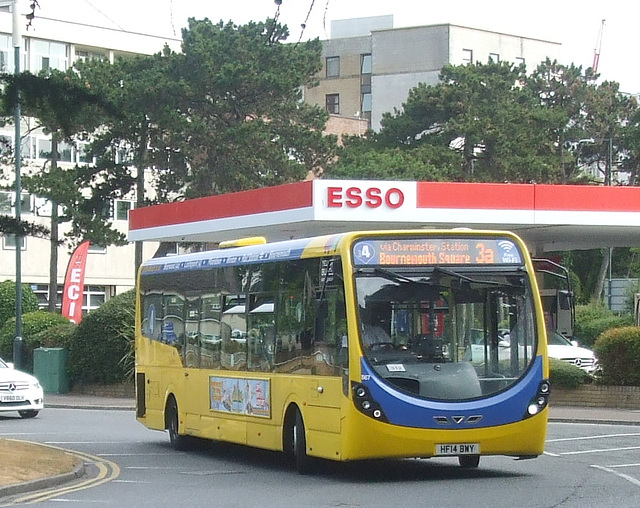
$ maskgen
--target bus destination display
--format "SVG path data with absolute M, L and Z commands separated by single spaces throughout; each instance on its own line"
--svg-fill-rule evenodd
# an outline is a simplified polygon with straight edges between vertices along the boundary
M 462 238 L 397 238 L 388 240 L 374 239 L 360 240 L 355 243 L 353 249 L 355 265 L 462 265 L 485 264 L 519 264 L 523 263 L 521 254 L 516 244 L 508 239 Z

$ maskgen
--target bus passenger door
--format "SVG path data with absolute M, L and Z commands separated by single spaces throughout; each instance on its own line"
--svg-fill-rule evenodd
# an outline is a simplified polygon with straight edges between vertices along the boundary
M 335 331 L 330 331 L 322 311 L 316 325 L 315 336 L 310 353 L 310 366 L 311 374 L 309 378 L 307 406 L 305 418 L 305 426 L 309 435 L 308 440 L 313 455 L 334 459 L 340 454 L 341 404 L 343 396 L 340 357 L 339 352 L 342 346 L 342 338 L 337 336 Z
M 340 413 L 342 393 L 342 379 L 334 377 L 317 377 L 311 381 L 308 405 L 311 408 L 318 408 L 319 423 L 317 430 L 340 433 Z
M 309 387 L 310 391 L 306 409 L 304 413 L 304 420 L 310 454 L 320 457 L 334 460 L 340 456 L 341 450 L 340 442 L 341 418 L 342 380 L 338 377 L 314 377 L 309 380 Z

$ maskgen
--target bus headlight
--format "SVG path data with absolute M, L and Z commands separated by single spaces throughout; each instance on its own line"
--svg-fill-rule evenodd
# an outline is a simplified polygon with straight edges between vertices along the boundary
M 548 400 L 550 392 L 550 384 L 548 380 L 543 380 L 540 384 L 536 395 L 530 402 L 527 407 L 526 413 L 524 416 L 525 418 L 536 415 L 542 411 L 548 404 Z
M 539 388 L 539 392 L 545 394 L 549 394 L 550 390 L 550 384 L 548 380 L 543 380 L 545 381 L 542 381 Z
M 364 385 L 357 383 L 352 383 L 352 390 L 355 406 L 359 411 L 368 416 L 380 421 L 388 422 L 386 416 L 382 410 L 379 403 L 376 402 L 371 396 L 368 389 Z

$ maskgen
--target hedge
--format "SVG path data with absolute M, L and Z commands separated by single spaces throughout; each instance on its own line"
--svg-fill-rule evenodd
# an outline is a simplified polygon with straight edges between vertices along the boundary
M 131 290 L 112 298 L 96 309 L 87 314 L 77 326 L 70 345 L 68 362 L 70 379 L 72 383 L 87 383 L 110 384 L 123 381 L 130 375 L 133 370 L 134 325 L 135 291 Z
M 41 332 L 48 330 L 56 326 L 69 324 L 69 320 L 60 314 L 43 311 L 37 311 L 23 314 L 22 319 L 22 355 L 20 365 L 21 370 L 29 372 L 33 372 L 33 350 L 43 345 Z M 15 333 L 15 317 L 11 317 L 0 329 L 0 356 L 5 359 L 9 359 L 13 358 L 13 352 Z
M 633 324 L 633 316 L 628 314 L 618 315 L 613 312 L 601 304 L 590 304 L 576 307 L 576 323 L 574 333 L 574 337 L 579 341 L 581 345 L 588 348 L 592 348 L 595 343 L 597 338 L 604 332 L 609 329 L 631 325 Z
M 556 387 L 571 389 L 587 383 L 591 383 L 593 379 L 588 373 L 576 366 L 567 362 L 553 358 L 549 358 L 550 381 L 552 389 Z
M 76 325 L 72 322 L 68 322 L 55 325 L 50 328 L 41 331 L 34 335 L 34 340 L 39 342 L 42 345 L 39 347 L 54 348 L 64 348 L 68 350 L 72 341 L 73 335 L 76 329 Z
M 594 350 L 599 360 L 602 371 L 602 380 L 604 384 L 622 386 L 640 386 L 640 328 L 633 326 L 614 328 L 606 331 L 599 336 L 594 346 Z

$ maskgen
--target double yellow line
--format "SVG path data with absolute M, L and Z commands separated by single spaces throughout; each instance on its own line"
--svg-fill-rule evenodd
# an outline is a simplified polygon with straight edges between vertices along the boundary
M 77 457 L 83 461 L 85 465 L 94 466 L 98 469 L 98 474 L 94 477 L 65 486 L 48 488 L 35 492 L 13 498 L 9 503 L 4 504 L 0 504 L 0 507 L 14 506 L 20 504 L 33 504 L 45 501 L 68 494 L 104 484 L 117 478 L 120 474 L 120 467 L 114 462 L 93 455 L 57 447 L 40 443 L 32 443 L 41 446 L 45 446 L 68 453 Z

